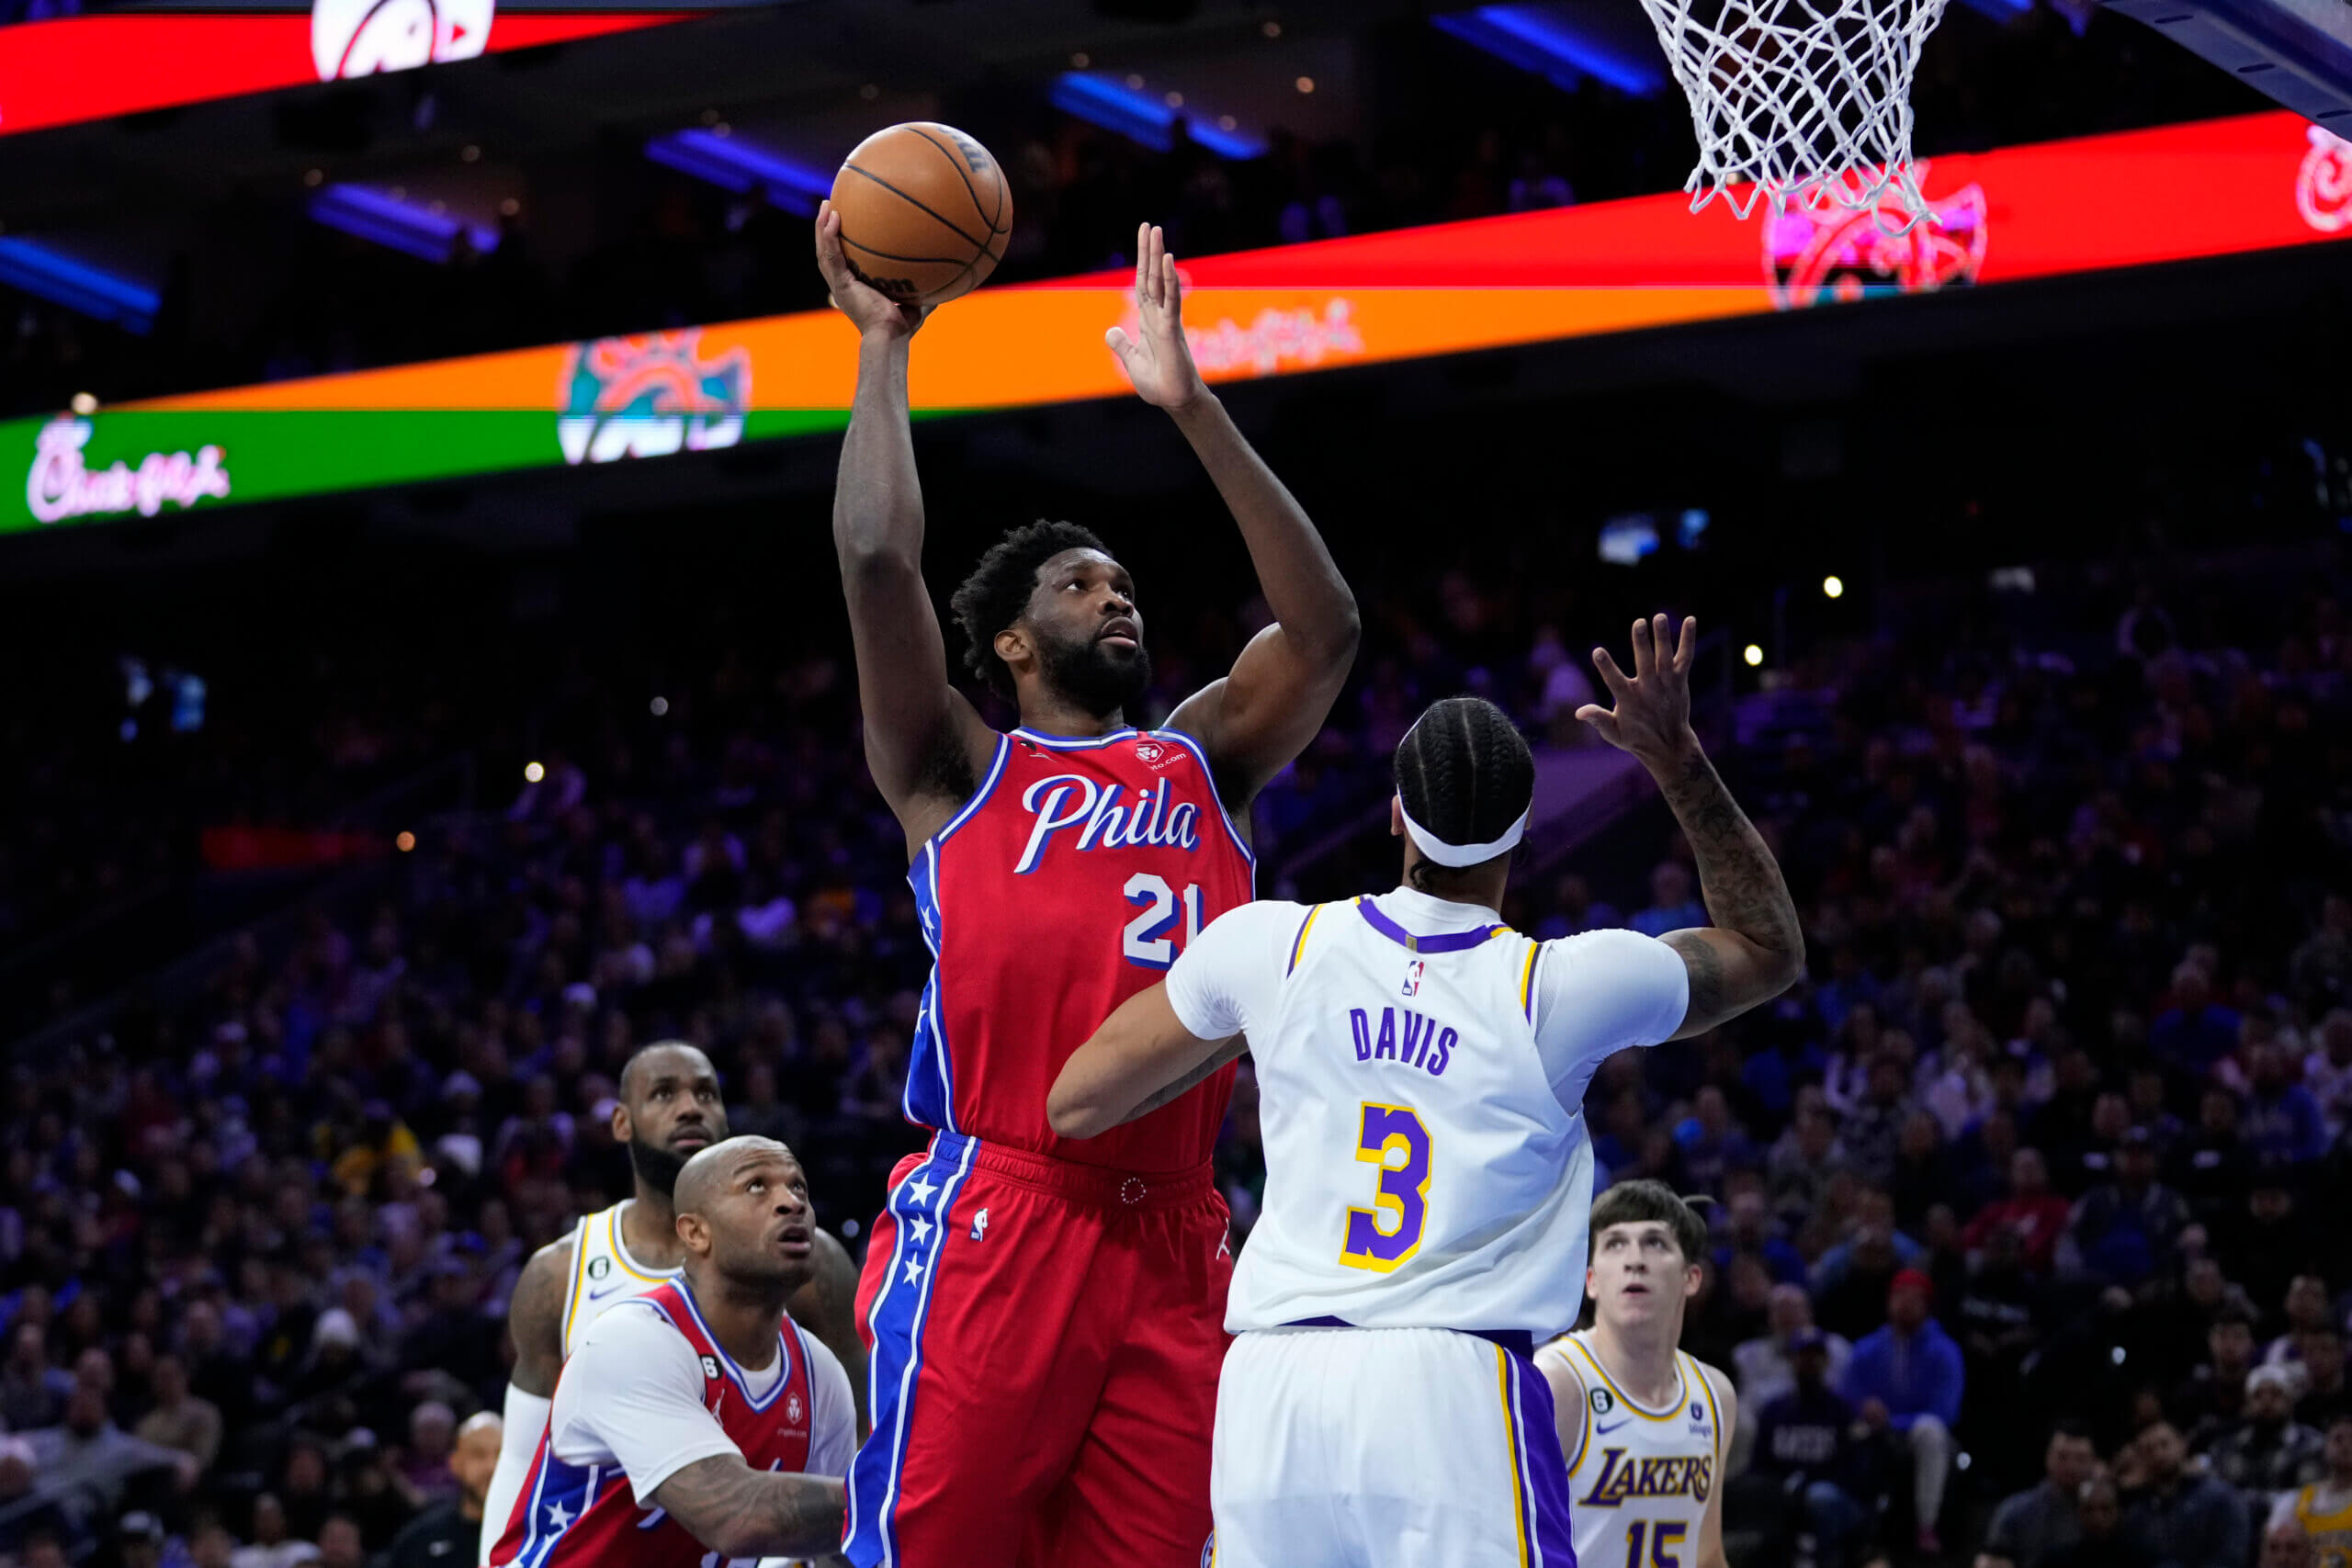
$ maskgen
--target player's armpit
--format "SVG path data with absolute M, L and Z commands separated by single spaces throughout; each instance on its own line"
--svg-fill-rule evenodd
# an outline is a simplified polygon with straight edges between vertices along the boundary
M 690 1463 L 662 1483 L 649 1501 L 663 1509 L 707 1548 L 726 1558 L 814 1557 L 840 1547 L 846 1504 L 845 1484 L 839 1479 L 801 1473 L 752 1471 L 740 1454 L 719 1454 Z
M 1047 1111 L 1050 1125 L 1062 1137 L 1093 1137 L 1138 1115 L 1148 1100 L 1217 1066 L 1220 1051 L 1238 1055 L 1245 1044 L 1240 1039 L 1204 1040 L 1192 1034 L 1176 1017 L 1163 981 L 1127 999 L 1066 1063 L 1049 1093 Z
M 1555 1421 L 1565 1463 L 1572 1470 L 1578 1464 L 1585 1438 L 1587 1392 L 1580 1375 L 1567 1355 L 1555 1352 L 1539 1356 L 1537 1366 L 1551 1388 L 1555 1409 Z
M 1792 982 L 1786 955 L 1770 951 L 1740 933 L 1717 928 L 1689 928 L 1669 932 L 1660 939 L 1684 958 L 1690 992 L 1683 1023 L 1669 1038 L 1679 1040 L 1702 1034 L 1782 993 Z

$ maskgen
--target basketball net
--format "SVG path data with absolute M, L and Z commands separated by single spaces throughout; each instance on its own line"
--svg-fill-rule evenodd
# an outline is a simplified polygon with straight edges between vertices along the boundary
M 1883 228 L 1899 234 L 1933 217 L 1914 176 L 1910 95 L 1922 43 L 1943 15 L 1947 0 L 1642 0 L 1690 106 L 1701 157 L 1685 186 L 1695 213 L 1719 196 L 1744 220 L 1760 199 L 1776 214 L 1792 206 L 1874 210 Z

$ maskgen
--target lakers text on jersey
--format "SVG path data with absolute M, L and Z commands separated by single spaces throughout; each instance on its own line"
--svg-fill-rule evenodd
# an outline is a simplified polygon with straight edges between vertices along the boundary
M 1724 1438 L 1713 1390 L 1697 1360 L 1676 1351 L 1679 1383 L 1674 1402 L 1656 1409 L 1637 1404 L 1610 1378 L 1586 1330 L 1549 1343 L 1537 1351 L 1538 1361 L 1564 1358 L 1585 1387 L 1582 1441 L 1570 1472 L 1577 1559 L 1586 1568 L 1648 1568 L 1656 1562 L 1688 1559 L 1696 1550 L 1708 1501 L 1718 1483 Z

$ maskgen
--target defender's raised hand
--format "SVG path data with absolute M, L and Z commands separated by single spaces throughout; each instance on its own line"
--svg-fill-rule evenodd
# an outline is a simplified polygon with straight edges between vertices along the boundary
M 815 243 L 818 264 L 828 287 L 831 302 L 856 325 L 862 335 L 881 334 L 907 338 L 920 328 L 928 312 L 926 309 L 896 301 L 859 278 L 847 259 L 840 241 L 841 220 L 829 199 L 821 203 L 815 226 Z
M 1206 395 L 1206 387 L 1196 368 L 1183 333 L 1181 316 L 1181 288 L 1174 259 L 1166 254 L 1163 232 L 1158 225 L 1139 225 L 1135 294 L 1140 337 L 1132 337 L 1124 328 L 1114 326 L 1106 333 L 1106 343 L 1117 357 L 1138 395 L 1151 405 L 1175 412 Z
M 1629 679 L 1604 647 L 1595 649 L 1591 659 L 1615 701 L 1613 709 L 1589 704 L 1579 708 L 1575 715 L 1611 744 L 1646 761 L 1671 758 L 1695 742 L 1690 723 L 1690 705 L 1688 674 L 1695 657 L 1697 639 L 1695 617 L 1683 618 L 1678 644 L 1668 642 L 1669 617 L 1662 613 L 1632 625 L 1632 644 L 1634 672 Z

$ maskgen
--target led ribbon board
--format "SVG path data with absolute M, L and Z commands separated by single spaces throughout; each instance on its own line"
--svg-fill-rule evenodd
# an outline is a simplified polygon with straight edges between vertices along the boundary
M 1922 182 L 1943 221 L 1891 238 L 1867 214 L 1806 215 L 1745 225 L 1716 208 L 1693 217 L 1680 193 L 1208 258 L 1192 264 L 1184 315 L 1196 360 L 1213 383 L 1745 316 L 1893 295 L 2321 243 L 2352 235 L 2352 144 L 2282 112 L 1933 161 Z M 820 311 L 155 400 L 79 417 L 0 422 L 0 459 L 24 477 L 0 502 L 0 533 L 562 464 L 587 465 L 826 431 L 845 425 L 856 362 L 849 325 L 832 311 Z M 1098 276 L 980 291 L 937 312 L 913 355 L 910 395 L 918 415 L 933 416 L 1125 395 L 1125 384 L 1102 340 L 1132 309 L 1126 277 Z
M 312 12 L 200 15 L 118 12 L 39 21 L 0 28 L 0 136 L 161 108 L 654 27 L 686 19 L 692 13 L 644 11 L 509 11 L 494 14 L 491 0 L 317 0 Z

